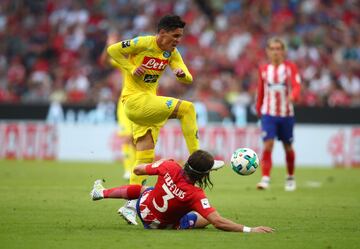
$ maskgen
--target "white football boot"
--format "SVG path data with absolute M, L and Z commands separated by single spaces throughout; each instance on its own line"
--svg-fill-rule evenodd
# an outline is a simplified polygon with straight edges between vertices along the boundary
M 289 191 L 289 192 L 297 190 L 296 189 L 296 182 L 294 176 L 288 176 L 285 181 L 285 191 Z
M 102 186 L 103 180 L 99 179 L 94 182 L 94 183 L 92 191 L 91 190 L 90 195 L 93 201 L 100 200 L 104 198 L 103 191 L 106 189 Z
M 136 204 L 137 200 L 129 200 L 125 205 L 118 210 L 118 214 L 129 224 L 135 225 L 139 225 L 138 224 L 136 220 L 137 213 L 136 210 Z
M 263 176 L 261 179 L 261 180 L 256 186 L 257 189 L 262 190 L 268 189 L 270 185 L 270 177 L 266 176 Z
M 130 171 L 125 171 L 123 175 L 123 179 L 128 180 L 130 179 L 131 173 Z
M 214 163 L 211 169 L 212 170 L 217 170 L 225 166 L 225 165 L 224 161 L 220 160 L 214 160 Z

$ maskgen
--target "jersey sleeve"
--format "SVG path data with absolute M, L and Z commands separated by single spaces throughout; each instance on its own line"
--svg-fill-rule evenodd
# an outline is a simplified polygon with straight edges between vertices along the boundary
M 136 38 L 129 40 L 124 40 L 109 46 L 107 49 L 107 52 L 111 58 L 115 61 L 116 65 L 116 67 L 120 68 L 131 73 L 135 70 L 136 66 L 137 65 L 133 65 L 128 59 L 128 56 L 132 54 L 136 54 L 145 49 L 146 49 L 147 45 L 147 40 L 143 37 L 136 37 Z
M 172 70 L 180 68 L 185 73 L 185 77 L 177 77 L 177 81 L 178 80 L 181 82 L 189 84 L 192 83 L 193 79 L 193 78 L 187 67 L 183 61 L 181 55 L 177 49 L 175 49 L 172 55 L 170 62 L 170 67 Z
M 123 70 L 122 66 L 113 59 L 111 58 L 109 61 L 110 65 L 113 67 L 122 71 Z
M 162 163 L 163 165 L 165 161 L 156 161 L 156 162 L 146 165 L 145 169 L 148 176 L 149 175 L 159 175 L 160 172 L 162 168 Z
M 145 169 L 148 176 L 149 175 L 162 175 L 166 173 L 168 169 L 168 168 L 172 168 L 176 166 L 177 165 L 174 160 L 170 159 L 171 160 L 159 160 L 153 163 L 146 165 Z
M 296 101 L 298 100 L 300 96 L 301 86 L 301 80 L 299 72 L 297 67 L 295 64 L 291 63 L 290 65 L 291 71 L 291 86 L 292 90 L 291 92 L 291 96 L 294 101 Z
M 264 83 L 262 75 L 262 71 L 261 67 L 259 67 L 258 72 L 258 78 L 257 93 L 256 110 L 258 117 L 262 116 L 261 115 L 261 108 L 263 103 L 264 93 Z
M 210 203 L 206 196 L 204 192 L 198 192 L 195 197 L 192 206 L 193 211 L 195 211 L 205 218 L 213 212 L 217 210 L 216 209 L 210 205 Z

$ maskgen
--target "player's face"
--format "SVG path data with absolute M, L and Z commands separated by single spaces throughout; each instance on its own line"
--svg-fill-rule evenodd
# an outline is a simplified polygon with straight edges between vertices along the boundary
M 169 51 L 173 51 L 180 41 L 183 35 L 183 29 L 181 28 L 177 28 L 177 29 L 170 31 L 160 30 L 159 35 L 160 39 L 160 43 L 159 45 L 162 50 Z
M 270 59 L 272 63 L 274 63 L 278 64 L 283 62 L 285 54 L 284 48 L 282 44 L 278 42 L 272 42 L 268 45 L 267 50 L 268 57 L 270 58 Z

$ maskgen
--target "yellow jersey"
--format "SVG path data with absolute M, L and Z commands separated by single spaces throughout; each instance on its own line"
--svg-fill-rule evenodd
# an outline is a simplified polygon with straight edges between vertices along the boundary
M 125 100 L 129 95 L 136 94 L 141 92 L 156 95 L 158 86 L 159 79 L 168 65 L 169 65 L 172 70 L 180 68 L 185 73 L 185 77 L 176 77 L 179 81 L 188 84 L 192 82 L 192 76 L 184 63 L 180 54 L 176 47 L 172 52 L 160 50 L 156 42 L 156 36 L 140 36 L 129 40 L 125 40 L 107 47 L 107 52 L 114 61 L 112 64 L 123 71 L 124 79 L 122 94 L 122 98 Z M 144 74 L 140 76 L 133 75 L 133 71 L 141 65 L 146 69 Z

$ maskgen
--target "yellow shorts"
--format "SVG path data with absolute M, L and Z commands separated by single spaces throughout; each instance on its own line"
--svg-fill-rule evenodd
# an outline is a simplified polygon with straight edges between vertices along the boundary
M 135 144 L 137 139 L 145 135 L 148 130 L 150 130 L 153 138 L 154 143 L 156 143 L 158 138 L 160 128 L 166 123 L 169 117 L 173 112 L 179 100 L 175 98 L 169 97 L 158 96 L 144 93 L 128 96 L 124 102 L 124 108 L 126 116 L 133 122 L 133 137 Z
M 132 129 L 133 124 L 132 123 L 127 117 L 124 110 L 124 106 L 122 102 L 120 101 L 118 101 L 117 110 L 117 116 L 119 129 L 118 134 L 120 136 L 132 136 Z

